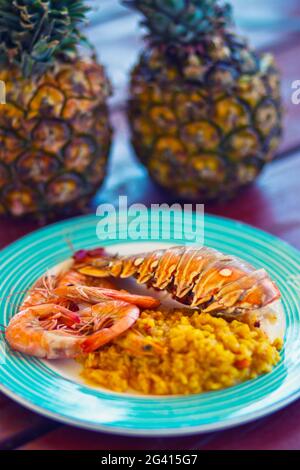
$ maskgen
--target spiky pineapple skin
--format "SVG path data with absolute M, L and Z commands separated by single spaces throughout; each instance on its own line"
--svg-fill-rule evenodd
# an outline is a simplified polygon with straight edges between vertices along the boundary
M 30 215 L 48 217 L 59 214 L 71 214 L 82 209 L 99 187 L 104 178 L 111 141 L 112 130 L 109 121 L 107 99 L 111 89 L 103 67 L 90 58 L 77 58 L 69 62 L 56 61 L 55 66 L 39 77 L 25 78 L 16 66 L 0 69 L 0 80 L 4 80 L 6 87 L 6 104 L 0 106 L 0 214 L 16 216 L 25 216 Z
M 129 118 L 132 130 L 132 142 L 137 155 L 148 169 L 152 178 L 162 187 L 182 198 L 201 201 L 231 198 L 241 187 L 253 182 L 266 163 L 272 159 L 279 144 L 281 133 L 281 106 L 279 74 L 272 57 L 268 55 L 260 56 L 250 49 L 246 41 L 231 32 L 221 37 L 217 35 L 211 38 L 208 45 L 174 49 L 161 46 L 152 46 L 142 52 L 139 62 L 132 71 L 129 106 Z

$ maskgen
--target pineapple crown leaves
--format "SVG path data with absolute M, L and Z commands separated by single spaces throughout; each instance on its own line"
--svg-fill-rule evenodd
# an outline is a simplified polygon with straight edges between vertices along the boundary
M 151 42 L 169 44 L 195 44 L 202 40 L 204 37 L 216 32 L 221 31 L 231 24 L 232 10 L 230 5 L 219 0 L 123 0 L 124 5 L 139 11 L 146 17 L 142 23 L 150 32 Z
M 77 44 L 86 40 L 79 30 L 79 25 L 85 21 L 86 13 L 89 9 L 82 0 L 0 0 L 0 62 L 14 64 L 20 67 L 24 76 L 28 76 L 35 73 L 43 73 L 47 67 L 51 65 L 57 57 L 61 55 L 70 59 L 76 55 Z

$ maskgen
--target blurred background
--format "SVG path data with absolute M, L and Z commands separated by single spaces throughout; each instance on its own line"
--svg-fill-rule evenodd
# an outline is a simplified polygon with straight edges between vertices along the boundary
M 115 128 L 115 138 L 110 160 L 110 166 L 106 180 L 94 201 L 94 207 L 101 202 L 109 200 L 116 200 L 118 194 L 127 194 L 130 202 L 143 202 L 147 198 L 147 203 L 161 201 L 162 197 L 146 176 L 147 172 L 136 159 L 130 145 L 125 112 L 129 72 L 136 60 L 143 43 L 144 29 L 139 25 L 140 19 L 139 15 L 122 6 L 120 0 L 89 0 L 92 9 L 89 15 L 90 22 L 87 28 L 87 35 L 95 46 L 100 59 L 106 68 L 114 87 L 114 92 L 111 102 L 113 124 Z M 292 81 L 300 78 L 300 0 L 231 0 L 234 10 L 235 23 L 238 31 L 248 38 L 251 44 L 260 51 L 269 51 L 274 54 L 282 74 L 282 91 L 286 110 L 284 139 L 278 157 L 298 148 L 299 141 L 298 120 L 300 116 L 300 106 L 291 106 L 291 91 Z
M 231 201 L 206 205 L 205 211 L 246 222 L 274 234 L 300 249 L 300 194 L 299 190 L 300 172 L 300 105 L 292 104 L 292 82 L 300 79 L 300 0 L 230 0 L 234 7 L 235 19 L 238 30 L 249 39 L 252 45 L 262 51 L 270 51 L 275 57 L 282 76 L 282 92 L 284 107 L 284 135 L 274 163 L 268 165 L 262 174 L 253 185 L 240 193 L 238 197 Z M 299 449 L 300 435 L 300 407 L 297 403 L 274 415 L 242 427 L 213 435 L 194 436 L 178 439 L 137 439 L 101 434 L 63 426 L 28 411 L 0 395 L 1 422 L 0 427 L 0 447 L 30 449 L 137 449 L 175 449 L 179 448 L 194 449 L 226 449 L 231 448 L 242 449 Z M 88 0 L 92 9 L 89 15 L 90 23 L 86 28 L 86 33 L 96 47 L 100 60 L 105 66 L 114 87 L 114 94 L 111 100 L 111 114 L 115 132 L 107 179 L 94 200 L 92 210 L 102 201 L 118 204 L 118 196 L 127 194 L 129 203 L 141 202 L 147 205 L 153 202 L 166 202 L 166 194 L 159 191 L 147 176 L 147 171 L 137 160 L 131 147 L 125 111 L 129 73 L 143 44 L 143 34 L 138 15 L 121 6 L 120 0 Z M 0 248 L 38 227 L 38 223 L 19 221 L 6 221 L 0 233 Z
M 108 72 L 115 86 L 114 101 L 122 99 L 128 76 L 129 71 L 135 61 L 138 51 L 142 46 L 143 29 L 139 25 L 139 15 L 122 6 L 120 0 L 89 0 L 92 10 L 90 14 L 89 37 L 95 45 L 101 57 L 101 61 L 108 67 Z M 300 32 L 300 0 L 231 0 L 230 2 L 233 6 L 236 25 L 239 31 L 249 38 L 253 46 L 263 49 L 274 46 L 274 42 L 280 42 L 285 35 Z

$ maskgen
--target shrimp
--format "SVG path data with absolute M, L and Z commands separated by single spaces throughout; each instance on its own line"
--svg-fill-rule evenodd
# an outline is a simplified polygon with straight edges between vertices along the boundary
M 155 341 L 149 336 L 145 336 L 139 332 L 133 330 L 128 332 L 125 336 L 119 338 L 114 342 L 124 349 L 129 353 L 135 356 L 160 356 L 166 353 L 167 349 L 162 345 Z
M 145 284 L 158 290 L 164 290 L 171 294 L 174 299 L 181 303 L 198 309 L 203 312 L 227 316 L 234 316 L 244 314 L 255 309 L 260 309 L 280 298 L 280 292 L 265 270 L 257 270 L 252 266 L 235 257 L 226 255 L 216 250 L 206 247 L 199 248 L 179 246 L 163 250 L 158 250 L 147 253 L 125 256 L 113 256 L 99 250 L 100 256 L 87 254 L 85 260 L 82 254 L 81 260 L 77 260 L 76 267 L 79 273 L 100 278 L 110 276 L 117 278 L 127 278 L 133 276 L 139 284 Z
M 53 289 L 56 285 L 56 276 L 45 275 L 36 282 L 31 289 L 29 289 L 27 295 L 23 301 L 21 308 L 24 309 L 32 306 L 44 304 L 49 302 L 54 303 L 54 297 L 51 293 Z
M 126 302 L 112 300 L 105 303 L 103 308 L 103 304 L 97 304 L 91 307 L 91 312 L 94 317 L 95 324 L 97 329 L 100 329 L 86 338 L 81 345 L 82 353 L 88 353 L 94 351 L 111 341 L 129 329 L 135 322 L 138 318 L 140 313 L 139 308 Z
M 105 288 L 114 289 L 114 285 L 109 279 L 103 278 L 97 278 L 85 275 L 80 273 L 73 268 L 72 268 L 67 271 L 62 273 L 58 278 L 57 287 L 60 287 L 72 285 L 83 285 L 97 287 Z
M 138 307 L 123 301 L 111 300 L 90 307 L 83 310 L 82 314 L 73 312 L 60 305 L 54 304 L 45 304 L 25 308 L 12 318 L 5 332 L 6 338 L 12 348 L 23 353 L 41 358 L 52 359 L 74 358 L 82 354 L 94 351 L 109 342 L 123 333 L 133 325 L 139 316 L 140 311 Z
M 45 304 L 50 302 L 59 304 L 73 310 L 78 310 L 79 307 L 75 304 L 70 302 L 67 302 L 65 298 L 59 298 L 54 293 L 54 288 L 79 285 L 94 286 L 105 288 L 113 289 L 114 287 L 113 283 L 107 279 L 97 279 L 84 275 L 73 269 L 66 270 L 56 275 L 46 275 L 39 279 L 29 291 L 23 302 L 21 307 L 24 308 L 35 305 Z
M 82 339 L 75 334 L 66 333 L 63 329 L 59 329 L 60 325 L 72 326 L 77 323 L 80 323 L 80 317 L 75 313 L 59 305 L 50 303 L 48 304 L 31 306 L 25 308 L 12 318 L 5 332 L 6 339 L 12 348 L 20 352 L 42 358 L 54 359 L 74 357 L 80 353 L 80 346 Z M 55 330 L 48 330 L 42 323 L 46 321 L 56 321 L 55 326 Z
M 124 290 L 119 291 L 117 290 L 79 285 L 72 286 L 68 286 L 58 287 L 53 290 L 53 294 L 61 298 L 86 302 L 93 304 L 96 304 L 105 301 L 118 299 L 145 309 L 155 308 L 161 304 L 159 300 L 149 296 L 144 296 L 131 294 Z
M 19 313 L 12 318 L 5 332 L 7 340 L 12 348 L 24 353 L 38 357 L 50 359 L 70 358 L 96 350 L 123 333 L 132 326 L 139 316 L 139 306 L 146 308 L 157 306 L 160 302 L 150 297 L 132 295 L 124 291 L 78 285 L 64 285 L 48 289 L 40 287 L 41 280 L 35 286 L 23 304 Z M 65 307 L 66 301 L 76 301 L 77 312 Z

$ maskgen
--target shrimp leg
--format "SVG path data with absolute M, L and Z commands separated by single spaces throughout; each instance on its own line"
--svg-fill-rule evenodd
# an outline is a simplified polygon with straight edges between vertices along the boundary
M 104 320 L 99 324 L 103 327 L 100 330 L 89 336 L 84 340 L 81 346 L 83 353 L 88 353 L 97 350 L 129 329 L 135 322 L 138 318 L 140 313 L 139 308 L 134 305 L 121 301 L 110 300 L 104 303 L 97 304 L 92 307 L 92 314 Z M 106 328 L 104 324 L 108 325 Z

